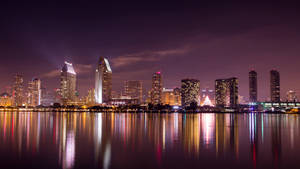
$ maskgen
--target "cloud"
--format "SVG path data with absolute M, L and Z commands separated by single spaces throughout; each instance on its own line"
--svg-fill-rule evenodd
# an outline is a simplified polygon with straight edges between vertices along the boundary
M 90 73 L 93 71 L 93 66 L 90 64 L 87 65 L 83 64 L 75 64 L 74 67 L 75 71 L 77 74 L 78 75 L 82 75 Z M 46 78 L 51 78 L 58 77 L 60 75 L 60 71 L 62 70 L 59 69 L 55 69 L 43 74 L 43 75 L 40 76 Z
M 176 49 L 161 50 L 155 51 L 147 51 L 130 54 L 122 55 L 112 59 L 112 63 L 115 68 L 131 65 L 140 62 L 153 62 L 158 61 L 162 59 L 167 56 L 174 55 L 182 54 L 186 53 L 190 51 L 190 47 L 186 46 L 185 47 Z
M 93 70 L 93 66 L 90 64 L 85 65 L 87 64 L 76 64 L 75 63 L 74 68 L 77 74 L 82 74 L 91 73 Z
M 60 72 L 60 70 L 53 70 L 51 71 L 46 73 L 42 75 L 41 76 L 41 77 L 50 78 L 51 78 L 59 76 Z
M 125 71 L 113 73 L 113 79 L 123 80 L 127 80 L 129 79 L 133 80 L 137 77 L 140 77 L 145 75 L 146 74 L 152 74 L 153 70 L 151 69 L 139 69 L 141 70 L 137 70 Z

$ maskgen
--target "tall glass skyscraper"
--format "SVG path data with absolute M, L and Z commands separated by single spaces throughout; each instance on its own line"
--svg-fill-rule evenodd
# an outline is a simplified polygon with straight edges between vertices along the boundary
M 36 106 L 41 105 L 41 80 L 37 78 L 35 78 L 30 81 L 29 80 L 28 87 L 28 105 L 31 106 Z
M 253 102 L 257 102 L 257 73 L 254 71 L 250 71 L 249 74 L 249 101 L 253 103 Z
M 103 57 L 100 57 L 96 70 L 95 79 L 95 102 L 98 104 L 107 103 L 111 100 L 112 86 L 112 71 L 109 63 L 107 59 Z
M 72 63 L 65 62 L 63 67 L 61 71 L 60 81 L 61 83 L 60 91 L 62 102 L 64 105 L 75 101 L 76 99 L 76 90 L 77 92 L 76 83 L 76 73 L 72 64 Z
M 274 102 L 280 102 L 280 76 L 279 72 L 275 70 L 271 70 L 270 73 L 270 87 L 271 101 Z
M 23 76 L 19 75 L 15 75 L 14 80 L 13 90 L 12 94 L 13 100 L 13 105 L 16 106 L 22 106 L 24 100 L 23 99 Z
M 152 78 L 152 82 L 151 97 L 151 103 L 154 104 L 161 104 L 162 102 L 162 77 L 161 72 L 157 72 L 153 74 Z

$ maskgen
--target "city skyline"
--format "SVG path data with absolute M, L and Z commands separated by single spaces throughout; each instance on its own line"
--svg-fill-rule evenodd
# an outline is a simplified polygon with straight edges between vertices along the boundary
M 108 103 L 113 97 L 112 92 L 116 92 L 111 89 L 112 85 L 112 70 L 109 63 L 108 59 L 101 56 L 96 67 L 95 80 L 95 88 L 91 88 L 87 91 L 87 94 L 79 96 L 78 90 L 77 75 L 72 63 L 65 61 L 63 67 L 61 71 L 60 83 L 60 87 L 54 90 L 59 90 L 59 95 L 63 98 L 68 98 L 71 103 L 79 101 L 79 98 L 89 97 L 91 90 L 95 90 L 95 103 L 100 104 L 104 103 Z M 262 100 L 257 99 L 258 95 L 261 93 L 257 91 L 258 86 L 257 73 L 256 71 L 252 70 L 249 73 L 248 90 L 249 90 L 247 102 L 257 102 L 271 101 L 276 102 L 292 100 L 289 98 L 294 97 L 295 102 L 298 97 L 296 91 L 292 90 L 288 90 L 286 95 L 281 95 L 280 93 L 284 93 L 280 88 L 279 71 L 273 69 L 270 70 L 269 91 L 270 91 L 268 99 Z M 162 81 L 162 77 L 161 72 L 156 72 L 152 74 L 152 88 L 146 90 L 142 88 L 139 89 L 139 104 L 142 100 L 147 101 L 146 96 L 149 95 L 150 99 L 154 96 L 151 92 L 156 91 L 152 89 L 154 88 L 159 87 L 158 91 L 162 92 L 166 88 L 161 81 Z M 22 92 L 21 100 L 29 105 L 30 100 L 31 80 L 29 80 L 27 87 L 23 83 L 23 76 L 20 74 L 15 74 L 15 82 L 10 85 L 9 90 L 2 93 L 4 94 L 10 90 L 12 95 L 13 101 L 16 79 L 17 77 L 21 78 L 20 83 L 21 88 Z M 127 96 L 126 91 L 126 87 L 128 82 L 135 82 L 144 83 L 140 80 L 125 80 L 121 90 L 116 93 L 121 96 Z M 198 105 L 200 105 L 204 98 L 200 95 L 203 94 L 199 91 L 208 89 L 215 92 L 217 86 L 214 86 L 214 88 L 210 88 L 199 85 L 198 100 L 199 98 Z M 64 81 L 68 81 L 72 81 L 71 89 L 66 88 L 67 84 L 64 84 Z M 41 80 L 39 78 L 39 87 L 40 93 L 42 88 L 48 92 L 48 90 L 41 84 Z M 63 87 L 66 90 L 72 90 L 71 94 L 63 94 Z M 162 93 L 161 96 L 157 96 L 161 99 L 158 101 L 150 101 L 156 104 L 161 103 Z M 274 88 L 278 88 L 276 92 L 280 95 L 274 96 Z M 236 99 L 245 98 L 238 94 Z M 105 98 L 104 100 L 101 98 L 99 103 L 98 95 Z M 217 79 L 214 81 L 225 80 L 230 80 L 228 79 Z M 70 80 L 68 80 L 70 74 L 72 76 Z M 41 103 L 41 95 L 38 102 Z M 98 90 L 96 86 L 102 86 L 99 88 Z M 175 89 L 179 87 L 174 87 L 170 89 Z M 287 93 L 290 93 L 294 96 L 291 96 Z M 61 102 L 65 104 L 66 100 Z M 237 82 L 238 89 L 240 88 Z M 254 99 L 250 100 L 252 96 Z M 73 77 L 76 80 L 72 80 Z M 209 99 L 215 99 L 210 97 Z M 34 77 L 33 79 L 38 79 Z M 240 79 L 235 77 L 234 77 L 236 79 Z M 255 93 L 253 97 L 253 92 Z M 276 97 L 275 99 L 271 97 Z M 145 100 L 143 98 L 144 95 Z
M 55 8 L 55 5 L 28 4 L 15 6 L 10 4 L 4 5 L 1 13 L 7 18 L 2 21 L 1 57 L 7 66 L 1 68 L 1 77 L 0 88 L 2 92 L 6 92 L 6 87 L 11 85 L 13 75 L 22 73 L 25 83 L 34 77 L 38 77 L 49 91 L 59 87 L 59 71 L 61 64 L 66 60 L 73 63 L 78 75 L 78 88 L 80 95 L 86 95 L 88 90 L 94 87 L 94 77 L 93 73 L 99 56 L 108 56 L 114 71 L 113 78 L 113 90 L 122 91 L 124 80 L 142 80 L 146 90 L 150 89 L 151 81 L 149 77 L 153 72 L 160 71 L 165 75 L 164 87 L 169 88 L 180 87 L 180 79 L 189 78 L 199 79 L 203 88 L 214 88 L 214 80 L 233 76 L 239 78 L 239 93 L 247 99 L 249 95 L 247 72 L 253 69 L 259 74 L 258 79 L 258 100 L 267 100 L 269 93 L 269 73 L 270 69 L 277 69 L 281 75 L 281 90 L 283 94 L 291 90 L 296 91 L 299 95 L 300 87 L 300 78 L 296 77 L 300 73 L 297 67 L 300 50 L 297 45 L 300 37 L 297 31 L 300 27 L 297 21 L 299 12 L 294 4 L 262 3 L 258 6 L 250 5 L 246 3 L 227 3 L 226 5 L 203 3 L 200 11 L 197 5 L 187 5 L 181 12 L 179 4 L 175 3 L 171 7 L 168 3 L 142 5 L 138 7 L 143 13 L 135 11 L 138 5 L 129 6 L 124 3 L 124 9 L 114 8 L 108 4 L 103 4 L 103 8 L 98 8 L 99 4 L 88 5 L 76 4 L 68 4 L 67 13 L 64 4 L 59 8 Z M 128 11 L 128 16 L 122 16 L 121 22 L 118 16 Z M 68 15 L 77 16 L 76 20 L 70 19 Z M 84 7 L 83 11 L 75 10 L 79 7 Z M 153 9 L 158 12 L 152 14 Z M 81 20 L 84 24 L 79 25 Z M 276 14 L 271 13 L 275 10 Z

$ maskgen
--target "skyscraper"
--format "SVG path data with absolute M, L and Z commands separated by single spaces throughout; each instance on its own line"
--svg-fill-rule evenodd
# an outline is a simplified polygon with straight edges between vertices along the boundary
M 100 57 L 96 70 L 95 79 L 95 102 L 98 104 L 107 103 L 111 100 L 112 96 L 112 71 L 109 63 L 107 59 L 103 57 Z
M 195 79 L 184 79 L 182 80 L 181 81 L 181 100 L 182 106 L 190 106 L 191 103 L 195 103 L 199 105 L 200 99 L 200 81 Z
M 215 98 L 216 106 L 219 107 L 230 107 L 235 108 L 238 104 L 238 79 L 234 77 L 233 78 L 225 79 L 217 79 L 215 82 Z
M 76 99 L 76 90 L 77 92 L 76 83 L 76 73 L 73 67 L 72 63 L 65 62 L 61 72 L 60 82 L 61 84 L 61 88 L 60 88 L 62 103 L 65 104 L 69 104 L 75 101 Z
M 140 81 L 125 81 L 124 89 L 125 91 L 125 96 L 129 96 L 132 99 L 136 99 L 140 102 L 138 103 L 142 103 L 142 82 Z
M 41 83 L 40 79 L 36 78 L 35 78 L 30 81 L 29 80 L 28 87 L 28 105 L 31 106 L 36 106 L 41 105 Z
M 12 94 L 13 100 L 13 105 L 16 106 L 22 106 L 23 104 L 23 76 L 17 74 L 16 76 L 15 74 L 14 81 L 13 90 Z
M 161 104 L 162 100 L 162 77 L 161 72 L 157 72 L 153 74 L 152 78 L 152 82 L 151 97 L 151 103 L 154 104 Z
M 249 74 L 249 101 L 253 103 L 253 102 L 257 102 L 257 73 L 254 71 L 250 71 Z
M 270 87 L 271 101 L 274 102 L 280 102 L 280 76 L 279 72 L 275 70 L 271 70 L 270 73 Z

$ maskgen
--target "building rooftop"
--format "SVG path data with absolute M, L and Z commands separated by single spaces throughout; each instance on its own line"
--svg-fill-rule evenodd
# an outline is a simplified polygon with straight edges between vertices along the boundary
M 62 69 L 63 72 L 66 72 L 76 75 L 76 73 L 72 64 L 73 63 L 69 63 L 65 61 L 64 64 L 63 68 Z

